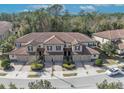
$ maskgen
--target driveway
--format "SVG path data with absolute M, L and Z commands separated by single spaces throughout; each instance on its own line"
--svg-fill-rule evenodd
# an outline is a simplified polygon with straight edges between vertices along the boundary
M 50 72 L 52 72 L 52 62 L 47 62 L 43 63 L 45 64 L 45 71 Z
M 54 66 L 54 70 L 57 71 L 62 71 L 62 66 L 63 62 L 55 62 Z

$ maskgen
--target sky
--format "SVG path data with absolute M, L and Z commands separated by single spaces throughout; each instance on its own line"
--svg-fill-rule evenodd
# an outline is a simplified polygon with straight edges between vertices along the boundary
M 111 13 L 120 12 L 124 12 L 124 5 L 122 4 L 109 5 L 108 3 L 108 5 L 104 5 L 103 3 L 103 5 L 97 4 L 82 4 L 84 5 L 80 4 L 66 4 L 64 5 L 63 5 L 65 10 L 69 10 L 68 11 L 73 13 L 77 13 L 81 10 L 87 11 L 88 12 L 93 11 L 105 13 Z M 41 8 L 47 8 L 48 6 L 49 5 L 41 4 L 0 4 L 0 12 L 13 13 L 21 12 L 25 11 L 29 11 L 30 9 L 30 11 L 35 10 Z

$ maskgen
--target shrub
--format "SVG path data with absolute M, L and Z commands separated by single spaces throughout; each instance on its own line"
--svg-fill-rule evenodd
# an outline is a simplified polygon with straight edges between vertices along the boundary
M 97 66 L 102 66 L 103 62 L 101 59 L 96 59 L 95 64 Z
M 70 63 L 65 63 L 64 62 L 63 67 L 69 70 L 76 68 L 75 67 L 75 65 Z
M 96 84 L 97 88 L 100 89 L 123 89 L 123 83 L 121 82 L 109 82 L 105 79 L 103 82 L 99 83 Z
M 31 65 L 31 69 L 34 70 L 42 70 L 44 65 L 42 64 L 36 63 L 32 63 Z
M 11 68 L 10 67 L 10 61 L 8 59 L 4 59 L 1 64 L 1 66 L 5 69 Z

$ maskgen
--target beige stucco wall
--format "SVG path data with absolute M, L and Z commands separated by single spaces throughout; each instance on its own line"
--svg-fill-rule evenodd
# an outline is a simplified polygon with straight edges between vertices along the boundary
M 97 41 L 101 43 L 99 44 L 103 44 L 108 42 L 110 40 L 102 38 L 97 36 L 93 36 L 93 38 Z
M 95 59 L 99 58 L 99 57 L 98 53 L 97 55 L 93 56 L 95 55 L 91 55 L 91 59 Z
M 45 45 L 44 44 L 45 48 L 46 51 L 51 52 L 62 52 L 64 47 L 64 45 L 56 44 L 58 45 Z M 52 46 L 52 50 L 47 51 L 49 50 L 47 50 L 47 46 Z M 61 46 L 61 50 L 56 50 L 56 46 Z
M 119 50 L 118 48 L 117 50 L 118 55 L 119 54 L 123 54 L 124 53 L 124 49 Z

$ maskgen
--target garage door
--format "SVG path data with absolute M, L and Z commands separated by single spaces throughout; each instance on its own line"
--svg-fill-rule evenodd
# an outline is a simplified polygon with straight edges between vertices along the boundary
M 58 55 L 54 55 L 56 56 L 53 56 L 53 61 L 58 62 L 62 62 L 63 60 L 63 56 Z
M 81 58 L 82 61 L 91 61 L 91 56 L 89 55 L 82 55 Z
M 91 61 L 91 56 L 89 55 L 73 55 L 73 61 L 76 62 L 89 61 Z
M 18 56 L 17 57 L 17 61 L 25 62 L 28 61 L 28 56 L 22 55 Z
M 79 55 L 73 55 L 73 61 L 76 62 L 80 62 L 81 60 L 81 56 Z
M 52 56 L 47 56 L 46 54 L 45 59 L 45 61 L 50 62 L 52 61 Z

